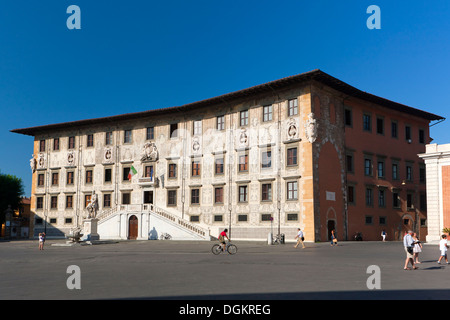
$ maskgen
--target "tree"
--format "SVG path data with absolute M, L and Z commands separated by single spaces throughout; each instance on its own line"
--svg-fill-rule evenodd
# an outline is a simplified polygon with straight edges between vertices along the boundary
M 19 208 L 21 202 L 21 198 L 24 194 L 24 189 L 22 179 L 17 177 L 13 175 L 5 174 L 0 173 L 0 224 L 3 224 L 5 221 L 5 211 L 10 204 L 12 210 L 15 210 Z

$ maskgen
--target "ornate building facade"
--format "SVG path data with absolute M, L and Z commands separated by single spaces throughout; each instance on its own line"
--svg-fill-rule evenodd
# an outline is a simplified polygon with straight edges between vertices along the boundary
M 366 240 L 377 240 L 383 228 L 392 239 L 397 239 L 404 228 L 411 227 L 426 235 L 426 211 L 420 205 L 425 189 L 423 163 L 416 154 L 425 152 L 425 144 L 429 142 L 429 123 L 442 117 L 381 98 L 361 91 L 319 70 L 315 70 L 235 92 L 181 106 L 79 121 L 12 130 L 17 133 L 34 136 L 32 196 L 32 210 L 35 214 L 34 235 L 46 228 L 48 235 L 61 236 L 79 225 L 93 212 L 99 220 L 100 238 L 151 239 L 167 232 L 180 239 L 216 237 L 220 229 L 229 228 L 234 239 L 267 239 L 268 232 L 285 234 L 287 239 L 293 238 L 298 227 L 304 230 L 306 241 L 327 241 L 333 228 L 341 239 L 351 239 L 354 233 L 362 232 Z M 94 204 L 99 211 L 89 210 Z

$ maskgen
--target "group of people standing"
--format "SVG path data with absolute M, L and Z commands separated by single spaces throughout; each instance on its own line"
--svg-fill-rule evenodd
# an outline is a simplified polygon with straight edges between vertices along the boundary
M 419 269 L 415 264 L 420 264 L 418 257 L 420 252 L 422 252 L 422 245 L 417 236 L 413 231 L 409 230 L 403 238 L 403 242 L 406 254 L 405 264 L 404 266 L 404 270 L 412 270 L 409 266 L 410 263 L 413 269 Z M 448 248 L 447 235 L 443 234 L 439 243 L 440 256 L 437 262 L 439 265 L 443 259 L 445 260 L 448 265 L 447 252 Z

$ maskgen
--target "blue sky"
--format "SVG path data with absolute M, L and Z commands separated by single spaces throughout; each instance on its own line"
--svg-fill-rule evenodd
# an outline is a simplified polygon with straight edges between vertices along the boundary
M 29 167 L 33 138 L 8 132 L 14 129 L 181 105 L 315 69 L 319 69 L 364 91 L 449 118 L 450 84 L 450 1 L 386 1 L 382 0 L 310 1 L 244 1 L 146 1 L 52 0 L 32 1 L 17 0 L 2 2 L 0 13 L 0 171 L 23 178 L 26 196 L 31 192 L 31 171 Z M 450 119 L 431 128 L 431 134 L 437 144 L 450 143 Z M 75 4 L 81 8 L 81 30 L 68 30 L 66 8 Z M 367 8 L 374 4 L 381 9 L 381 30 L 371 30 L 366 27 Z

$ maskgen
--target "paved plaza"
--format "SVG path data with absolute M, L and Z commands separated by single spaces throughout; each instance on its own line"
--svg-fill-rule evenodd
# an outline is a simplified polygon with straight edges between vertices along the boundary
M 234 242 L 239 247 L 236 255 L 222 254 L 215 257 L 210 250 L 214 242 L 202 241 L 125 241 L 114 243 L 69 247 L 61 245 L 66 241 L 47 239 L 44 251 L 38 251 L 38 241 L 0 241 L 0 299 L 70 299 L 117 299 L 216 300 L 228 299 L 239 300 L 368 299 L 448 299 L 450 291 L 450 265 L 436 263 L 439 256 L 438 245 L 425 244 L 420 259 L 419 270 L 403 271 L 405 256 L 402 242 L 340 242 L 337 247 L 331 247 L 329 243 L 306 243 L 306 248 L 293 249 L 293 243 L 271 246 L 261 242 Z M 72 274 L 68 269 L 70 265 L 79 267 L 79 288 L 68 289 L 67 281 Z M 375 274 L 369 266 L 379 266 L 379 289 L 369 289 L 368 284 Z

